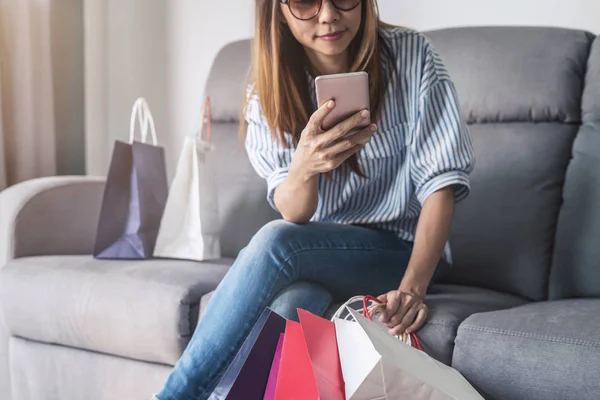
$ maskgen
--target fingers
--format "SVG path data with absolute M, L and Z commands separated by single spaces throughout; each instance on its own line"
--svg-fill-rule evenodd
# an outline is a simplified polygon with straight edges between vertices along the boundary
M 361 150 L 365 145 L 358 145 L 350 149 L 339 154 L 333 159 L 327 159 L 321 158 L 319 163 L 317 165 L 316 170 L 320 173 L 324 173 L 333 170 L 337 168 L 347 159 L 353 154 Z
M 333 100 L 329 100 L 319 107 L 311 116 L 307 125 L 306 133 L 310 135 L 311 134 L 318 134 L 322 132 L 322 126 L 323 122 L 327 115 L 329 115 L 335 107 L 335 103 Z
M 396 323 L 390 331 L 390 333 L 394 335 L 398 335 L 403 334 L 406 330 L 415 320 L 416 315 L 420 308 L 419 306 L 415 305 L 407 310 L 405 314 L 401 317 L 399 323 Z
M 400 302 L 400 297 L 397 291 L 393 291 L 388 293 L 387 298 L 386 308 L 382 313 L 380 317 L 380 321 L 387 324 L 390 320 L 392 316 L 393 316 L 397 313 Z
M 353 154 L 359 151 L 363 148 L 364 148 L 364 145 L 356 145 L 350 149 L 338 154 L 333 160 L 332 164 L 337 168 L 340 165 Z
M 405 333 L 409 334 L 416 331 L 422 327 L 425 322 L 427 318 L 428 313 L 428 309 L 426 305 L 421 303 L 422 304 L 416 305 L 407 311 L 403 318 L 401 322 L 389 329 L 389 333 L 396 336 Z
M 421 328 L 425 322 L 427 318 L 428 312 L 428 307 L 424 304 L 422 304 L 413 323 L 406 330 L 406 332 L 409 333 L 415 332 Z
M 396 336 L 417 331 L 425 322 L 427 318 L 428 310 L 427 306 L 418 297 L 407 295 L 397 291 L 392 291 L 377 298 L 383 302 L 387 302 L 386 306 L 380 317 L 380 321 L 386 325 L 389 329 L 389 333 Z
M 387 324 L 388 328 L 394 328 L 401 324 L 406 315 L 414 306 L 412 299 L 405 297 L 407 296 L 400 295 L 400 300 L 399 305 L 396 312 L 389 320 Z M 416 309 L 414 313 L 416 315 Z
M 372 124 L 362 130 L 358 133 L 353 135 L 350 137 L 333 144 L 323 152 L 326 158 L 334 158 L 339 154 L 345 151 L 352 149 L 356 146 L 361 145 L 366 145 L 370 140 L 373 134 L 377 129 L 375 124 Z
M 369 118 L 370 114 L 366 109 L 353 115 L 345 120 L 341 122 L 333 128 L 323 134 L 321 139 L 324 146 L 327 146 L 341 138 L 358 125 Z

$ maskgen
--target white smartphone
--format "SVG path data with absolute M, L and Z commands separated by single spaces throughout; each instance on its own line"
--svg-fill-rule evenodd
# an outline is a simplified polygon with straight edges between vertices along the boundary
M 365 109 L 370 111 L 369 90 L 369 81 L 367 72 L 355 72 L 353 73 L 348 73 L 325 75 L 318 76 L 315 81 L 317 100 L 319 107 L 329 100 L 334 100 L 336 105 L 332 112 L 326 117 L 323 123 L 323 129 L 327 130 L 332 128 L 339 123 L 356 113 Z M 371 122 L 369 117 L 358 125 L 356 129 L 353 130 L 349 133 L 355 133 L 368 126 Z

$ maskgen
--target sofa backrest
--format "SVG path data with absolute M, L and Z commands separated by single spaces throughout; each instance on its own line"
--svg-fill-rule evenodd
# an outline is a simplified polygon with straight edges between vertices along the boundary
M 448 282 L 481 286 L 511 293 L 535 300 L 546 298 L 556 228 L 566 170 L 571 156 L 572 144 L 581 122 L 581 101 L 588 59 L 593 36 L 586 32 L 555 28 L 501 27 L 459 28 L 426 32 L 443 58 L 457 87 L 463 112 L 473 136 L 477 161 L 471 178 L 472 194 L 458 205 L 451 235 L 455 266 L 447 278 Z M 213 135 L 217 148 L 211 159 L 217 168 L 223 252 L 225 256 L 235 256 L 261 226 L 278 216 L 266 203 L 266 183 L 254 173 L 238 135 L 240 106 L 250 62 L 250 41 L 246 40 L 226 45 L 216 58 L 205 90 L 213 102 Z
M 207 160 L 215 171 L 219 206 L 222 253 L 227 257 L 235 257 L 257 231 L 268 222 L 279 217 L 279 214 L 272 210 L 266 199 L 267 187 L 265 181 L 256 174 L 248 159 L 243 142 L 239 138 L 239 113 L 250 64 L 251 40 L 243 40 L 228 44 L 219 52 L 213 63 L 206 86 L 206 95 L 211 96 L 212 126 L 211 136 L 216 150 L 208 155 Z
M 553 299 L 572 297 L 600 297 L 600 36 L 594 42 L 589 60 L 582 106 L 582 115 L 583 125 L 575 140 L 572 159 L 568 168 L 564 190 L 564 202 L 559 215 L 553 263 L 550 276 L 549 297 Z
M 592 35 L 586 32 L 556 28 L 524 27 L 476 27 L 426 32 L 446 63 L 457 89 L 462 109 L 473 137 L 477 163 L 471 177 L 472 192 L 466 200 L 458 204 L 450 239 L 453 250 L 455 266 L 447 278 L 448 282 L 480 286 L 511 293 L 535 300 L 546 299 L 555 232 L 566 168 L 570 159 L 572 144 L 581 122 L 581 100 Z

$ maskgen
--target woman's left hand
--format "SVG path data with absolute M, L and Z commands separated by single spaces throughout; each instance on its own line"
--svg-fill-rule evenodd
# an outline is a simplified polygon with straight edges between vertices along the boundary
M 389 333 L 393 335 L 401 335 L 404 333 L 411 333 L 417 331 L 424 323 L 427 317 L 428 309 L 423 298 L 415 294 L 398 290 L 393 290 L 378 297 L 378 300 L 386 304 L 386 309 L 380 314 L 380 321 L 386 325 L 389 329 Z

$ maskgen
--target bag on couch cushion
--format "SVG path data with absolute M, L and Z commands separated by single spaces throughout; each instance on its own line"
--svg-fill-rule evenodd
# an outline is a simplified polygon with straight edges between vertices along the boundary
M 146 259 L 152 256 L 162 215 L 168 195 L 168 183 L 165 164 L 164 149 L 158 146 L 154 122 L 148 105 L 144 98 L 138 98 L 134 104 L 130 121 L 130 138 L 128 143 L 117 141 L 115 143 L 105 187 L 93 253 L 94 257 L 104 259 Z M 139 123 L 141 131 L 141 142 L 134 141 L 136 118 Z M 146 143 L 149 128 L 154 143 Z
M 221 253 L 217 193 L 214 174 L 206 158 L 212 149 L 210 142 L 210 98 L 207 97 L 202 107 L 199 137 L 187 136 L 184 142 L 173 181 L 171 185 L 156 244 L 154 256 L 158 257 L 201 261 L 221 258 Z M 206 138 L 203 137 L 205 118 L 207 127 L 206 132 Z
M 276 354 L 280 339 L 286 327 L 286 319 L 266 307 L 231 363 L 220 379 L 210 396 L 208 400 L 230 400 L 263 399 L 271 372 L 272 363 Z
M 458 371 L 439 362 L 425 353 L 397 339 L 376 323 L 367 319 L 349 307 L 348 311 L 356 322 L 338 318 L 334 320 L 342 370 L 346 388 L 347 399 L 372 399 L 391 400 L 409 398 L 413 400 L 483 400 L 483 398 Z
M 319 400 L 345 400 L 345 396 L 343 379 L 336 339 L 335 326 L 333 322 L 315 315 L 305 310 L 298 309 L 299 323 L 287 320 L 274 400 Z
M 274 400 L 276 387 L 279 371 L 280 364 L 283 345 L 284 337 L 285 335 L 282 333 L 280 337 L 272 363 L 269 377 L 263 398 L 263 400 Z

